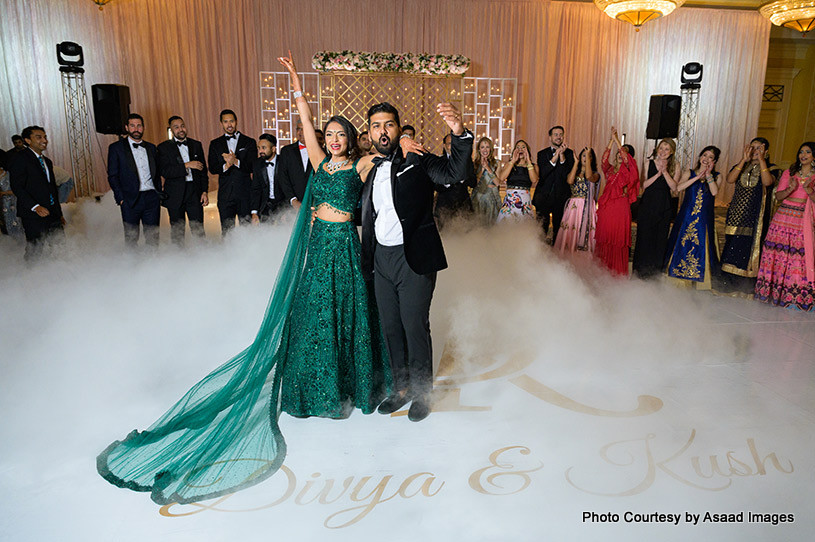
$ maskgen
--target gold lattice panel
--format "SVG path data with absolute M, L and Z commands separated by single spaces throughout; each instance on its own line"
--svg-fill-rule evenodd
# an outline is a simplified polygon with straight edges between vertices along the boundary
M 367 111 L 371 105 L 385 101 L 392 103 L 400 112 L 400 120 L 415 127 L 419 138 L 432 152 L 441 153 L 441 140 L 447 132 L 446 126 L 436 112 L 436 104 L 447 101 L 453 103 L 462 111 L 465 125 L 479 137 L 487 134 L 494 142 L 496 155 L 500 160 L 509 155 L 515 138 L 516 100 L 517 81 L 513 78 L 481 78 L 387 73 L 305 72 L 300 74 L 306 98 L 309 102 L 318 125 L 322 126 L 329 117 L 336 114 L 345 116 L 361 131 L 367 129 Z M 287 72 L 260 72 L 261 110 L 262 131 L 276 134 L 279 147 L 291 142 L 298 115 L 293 102 L 289 76 Z
M 432 151 L 441 153 L 441 141 L 449 129 L 435 110 L 438 103 L 449 102 L 462 109 L 463 80 L 462 76 L 436 76 L 411 74 L 331 72 L 321 75 L 320 94 L 321 121 L 325 122 L 331 115 L 341 115 L 347 118 L 360 130 L 367 129 L 367 111 L 373 105 L 386 101 L 394 105 L 399 111 L 402 124 L 409 124 L 415 127 L 418 140 L 422 142 Z

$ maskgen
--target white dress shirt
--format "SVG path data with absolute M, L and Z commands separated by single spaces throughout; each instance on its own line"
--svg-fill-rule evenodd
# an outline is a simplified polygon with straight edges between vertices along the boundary
M 143 141 L 139 142 L 133 140 L 132 138 L 128 137 L 128 141 L 136 164 L 140 182 L 140 191 L 149 191 L 154 190 L 153 180 L 150 170 L 149 161 L 146 148 L 143 145 Z M 134 144 L 139 144 L 139 147 L 135 147 Z
M 383 246 L 396 246 L 404 244 L 402 226 L 394 205 L 391 179 L 392 161 L 383 161 L 378 168 L 373 183 L 373 203 L 376 214 L 375 225 L 374 223 L 376 241 Z
M 299 149 L 303 166 L 303 170 L 306 171 L 308 166 L 308 160 L 309 160 L 307 148 L 304 146 L 300 146 Z M 298 144 L 299 146 L 299 141 Z
M 269 199 L 275 199 L 274 188 L 274 178 L 276 163 L 276 157 L 273 157 L 272 159 L 266 162 L 266 168 L 269 181 Z
M 188 144 L 186 145 L 177 145 L 184 164 L 190 161 L 189 151 Z M 187 175 L 186 176 L 186 182 L 192 182 L 193 180 L 192 172 L 190 168 L 186 168 Z M 174 138 L 177 144 L 180 140 Z M 187 141 L 186 139 L 183 141 Z

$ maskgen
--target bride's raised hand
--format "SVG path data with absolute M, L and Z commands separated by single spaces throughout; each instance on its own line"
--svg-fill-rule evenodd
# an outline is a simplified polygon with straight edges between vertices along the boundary
M 286 68 L 290 75 L 292 86 L 295 91 L 302 91 L 300 80 L 290 51 L 288 57 L 278 57 L 278 61 Z

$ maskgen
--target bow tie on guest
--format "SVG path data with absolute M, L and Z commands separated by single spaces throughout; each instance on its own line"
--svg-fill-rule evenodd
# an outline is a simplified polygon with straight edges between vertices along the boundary
M 306 149 L 306 145 L 303 144 L 298 142 L 298 148 L 301 150 Z
M 237 137 L 237 135 L 233 135 L 235 134 L 231 135 L 225 135 L 226 140 L 236 139 Z
M 183 145 L 184 146 L 188 146 L 188 142 L 185 140 L 183 141 L 176 141 L 176 143 L 179 147 Z
M 143 146 L 143 143 L 132 143 L 132 147 L 135 149 Z
M 270 167 L 274 167 L 274 161 L 267 161 L 266 164 L 267 167 L 272 166 Z

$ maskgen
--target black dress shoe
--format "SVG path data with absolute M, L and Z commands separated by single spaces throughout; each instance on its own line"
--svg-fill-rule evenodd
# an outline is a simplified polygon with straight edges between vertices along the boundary
M 415 399 L 409 408 L 408 417 L 410 421 L 417 422 L 426 418 L 429 414 L 431 410 L 429 401 L 426 399 Z
M 388 415 L 397 411 L 410 401 L 410 399 L 407 394 L 398 394 L 398 393 L 390 396 L 381 403 L 377 409 L 380 414 Z

